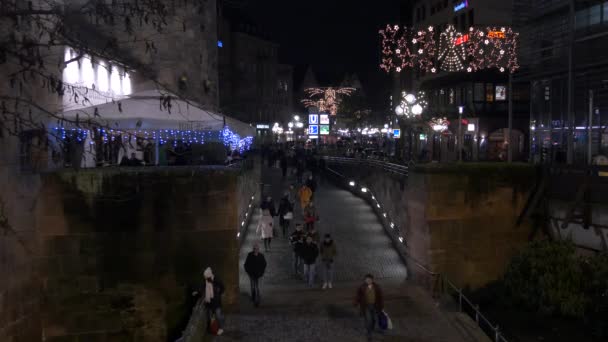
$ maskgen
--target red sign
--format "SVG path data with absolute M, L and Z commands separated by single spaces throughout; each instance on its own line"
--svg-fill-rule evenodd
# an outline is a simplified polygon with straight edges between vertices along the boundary
M 455 39 L 455 43 L 453 43 L 457 46 L 460 45 L 469 41 L 469 36 L 470 35 L 466 34 Z
M 501 31 L 490 31 L 487 36 L 490 38 L 505 39 L 505 33 Z

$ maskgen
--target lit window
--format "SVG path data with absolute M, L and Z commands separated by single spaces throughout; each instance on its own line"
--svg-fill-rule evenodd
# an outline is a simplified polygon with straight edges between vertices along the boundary
M 97 82 L 96 84 L 99 91 L 105 92 L 109 91 L 108 72 L 107 66 L 104 62 L 100 62 L 97 66 Z
M 120 74 L 118 69 L 116 66 L 112 66 L 110 77 L 110 89 L 112 93 L 117 94 L 122 94 L 121 83 Z
M 592 25 L 601 24 L 602 6 L 603 5 L 599 4 L 592 6 L 589 10 L 589 24 Z
M 70 84 L 75 84 L 79 82 L 79 67 L 78 69 L 79 61 L 73 61 L 67 64 L 63 72 L 63 81 Z M 68 61 L 75 57 L 74 51 L 70 49 L 66 49 L 64 61 Z
M 80 83 L 86 87 L 92 88 L 92 87 L 95 82 L 95 77 L 92 63 L 90 57 L 85 55 L 82 60 L 81 64 L 80 73 Z
M 122 80 L 122 93 L 123 95 L 127 95 L 131 94 L 132 91 L 131 86 L 131 81 L 129 73 L 125 73 L 125 75 Z

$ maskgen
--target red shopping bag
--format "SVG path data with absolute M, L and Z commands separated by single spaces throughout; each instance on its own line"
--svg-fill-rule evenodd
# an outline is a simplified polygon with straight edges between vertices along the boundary
M 212 317 L 209 324 L 209 333 L 212 335 L 217 335 L 217 334 L 219 330 L 219 323 L 215 317 L 216 316 L 212 316 Z

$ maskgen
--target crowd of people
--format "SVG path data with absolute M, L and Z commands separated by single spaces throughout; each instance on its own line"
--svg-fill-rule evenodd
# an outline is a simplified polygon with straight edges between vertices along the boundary
M 272 240 L 280 235 L 287 240 L 292 250 L 293 275 L 304 282 L 306 286 L 313 289 L 317 280 L 317 267 L 321 267 L 322 290 L 333 289 L 335 262 L 338 249 L 330 233 L 320 234 L 317 226 L 320 218 L 314 203 L 318 187 L 319 168 L 323 166 L 318 163 L 313 153 L 307 152 L 300 148 L 287 149 L 276 146 L 268 146 L 262 149 L 263 160 L 269 168 L 280 168 L 285 182 L 289 175 L 295 175 L 295 183 L 290 184 L 284 191 L 277 206 L 272 196 L 266 195 L 260 205 L 261 215 L 257 223 L 255 232 L 264 245 L 264 254 L 260 249 L 260 243 L 254 242 L 252 250 L 247 256 L 243 266 L 250 280 L 251 299 L 255 307 L 260 306 L 260 280 L 265 274 L 267 263 L 265 254 L 272 254 Z M 365 277 L 365 282 L 357 289 L 354 303 L 359 309 L 364 319 L 369 339 L 383 310 L 383 293 L 368 273 Z M 213 277 L 210 268 L 205 273 L 204 301 L 207 311 L 209 331 L 218 335 L 223 333 L 223 320 L 220 298 L 224 288 L 220 281 Z M 275 228 L 277 222 L 281 233 Z M 299 203 L 299 212 L 295 210 Z
M 323 242 L 316 226 L 319 218 L 314 202 L 314 195 L 317 190 L 318 163 L 313 152 L 304 150 L 296 146 L 287 149 L 270 146 L 262 150 L 265 162 L 270 167 L 280 167 L 284 178 L 295 174 L 295 183 L 290 185 L 284 192 L 277 209 L 272 196 L 266 196 L 260 206 L 262 213 L 257 225 L 256 232 L 263 242 L 265 252 L 271 252 L 272 240 L 279 233 L 275 233 L 275 224 L 277 220 L 284 238 L 287 238 L 293 250 L 293 265 L 294 275 L 303 279 L 309 287 L 314 287 L 317 271 L 317 266 L 320 257 L 323 274 L 323 289 L 333 288 L 333 263 L 336 256 L 336 246 L 330 234 L 324 234 Z M 252 287 L 251 297 L 255 305 L 259 305 L 258 273 L 247 271 L 251 279 Z M 289 233 L 296 216 L 295 209 L 298 203 L 302 220 L 295 223 L 293 232 Z M 256 270 L 265 268 L 265 263 L 260 262 Z

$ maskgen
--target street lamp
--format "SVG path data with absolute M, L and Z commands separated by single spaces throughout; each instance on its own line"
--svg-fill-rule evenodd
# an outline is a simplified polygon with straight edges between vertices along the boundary
M 427 105 L 424 92 L 420 91 L 417 96 L 413 94 L 409 94 L 405 92 L 402 92 L 402 98 L 400 103 L 395 109 L 395 113 L 399 116 L 404 116 L 408 117 L 413 116 L 418 116 L 422 114 Z
M 458 129 L 458 135 L 457 142 L 458 150 L 457 148 L 459 162 L 462 162 L 462 115 L 464 111 L 464 106 L 459 106 L 458 109 L 459 116 Z
M 295 115 L 294 118 L 295 121 L 300 121 L 300 117 L 297 115 Z
M 289 129 L 291 130 L 294 126 L 293 122 L 289 122 L 288 125 Z
M 404 99 L 405 99 L 408 104 L 414 104 L 416 100 L 416 99 L 415 95 L 411 94 L 407 94 Z

